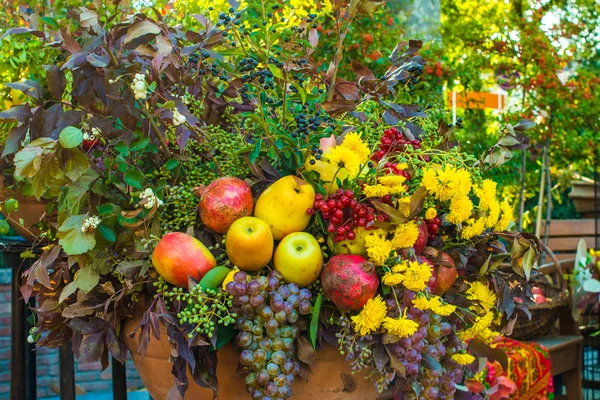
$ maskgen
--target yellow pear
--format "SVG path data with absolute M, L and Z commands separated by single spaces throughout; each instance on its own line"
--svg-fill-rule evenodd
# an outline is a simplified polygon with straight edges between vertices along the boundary
M 254 211 L 254 216 L 266 222 L 270 228 L 275 240 L 280 240 L 290 233 L 303 231 L 308 226 L 311 217 L 306 211 L 313 206 L 315 199 L 315 192 L 311 185 L 305 181 L 295 176 L 290 175 L 279 179 L 266 189 L 259 197 L 256 203 Z

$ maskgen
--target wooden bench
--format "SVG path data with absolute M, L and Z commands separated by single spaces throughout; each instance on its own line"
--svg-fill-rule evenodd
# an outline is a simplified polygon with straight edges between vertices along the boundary
M 562 307 L 556 311 L 560 313 L 559 326 L 559 336 L 543 338 L 531 340 L 549 349 L 552 366 L 552 376 L 562 375 L 567 393 L 567 397 L 558 395 L 556 399 L 565 398 L 571 400 L 583 400 L 582 380 L 583 358 L 583 336 L 579 333 L 578 323 L 574 321 L 569 307 Z M 596 244 L 594 219 L 583 219 L 579 220 L 552 220 L 549 225 L 548 240 L 548 246 L 559 261 L 562 271 L 568 276 L 573 272 L 576 251 L 580 240 L 584 239 L 588 248 L 593 248 Z M 551 272 L 556 270 L 554 263 L 549 263 L 540 267 L 540 271 Z M 542 231 L 542 239 L 545 234 L 545 227 Z M 600 233 L 600 222 L 598 222 L 598 230 Z

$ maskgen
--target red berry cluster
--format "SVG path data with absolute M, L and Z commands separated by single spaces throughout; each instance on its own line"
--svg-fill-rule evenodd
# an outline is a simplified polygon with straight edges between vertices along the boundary
M 398 163 L 386 162 L 384 165 L 384 173 L 387 175 L 392 174 L 402 176 L 408 181 L 412 178 L 408 172 L 408 171 L 398 169 Z
M 431 239 L 435 239 L 437 234 L 438 233 L 441 222 L 441 220 L 436 216 L 435 218 L 431 219 L 426 219 L 425 221 L 427 225 L 430 240 Z
M 406 146 L 411 146 L 415 149 L 421 149 L 421 143 L 419 139 L 409 140 L 395 127 L 390 128 L 385 130 L 382 137 L 377 151 L 375 151 L 371 158 L 374 161 L 378 162 L 387 155 L 404 151 Z M 424 156 L 425 161 L 429 161 L 428 156 Z
M 370 228 L 375 220 L 385 220 L 385 215 L 375 215 L 375 210 L 371 205 L 367 204 L 361 203 L 354 198 L 354 193 L 350 190 L 339 189 L 334 193 L 325 198 L 320 194 L 315 195 L 315 201 L 313 207 L 307 210 L 308 215 L 313 215 L 317 212 L 321 212 L 324 219 L 328 221 L 327 231 L 332 234 L 334 242 L 339 242 L 345 239 L 354 240 L 356 236 L 354 229 L 358 227 Z

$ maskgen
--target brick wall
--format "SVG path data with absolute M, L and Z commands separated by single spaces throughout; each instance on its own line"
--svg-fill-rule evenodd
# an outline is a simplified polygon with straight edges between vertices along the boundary
M 1 268 L 0 273 L 0 399 L 8 399 L 10 389 L 11 327 L 11 269 Z M 37 393 L 38 399 L 58 396 L 59 379 L 58 349 L 38 348 L 36 357 L 37 377 Z M 78 394 L 100 392 L 112 391 L 111 368 L 101 372 L 101 363 L 88 364 L 76 363 L 76 383 L 78 387 Z M 128 388 L 133 389 L 144 388 L 131 360 L 127 364 L 127 380 Z

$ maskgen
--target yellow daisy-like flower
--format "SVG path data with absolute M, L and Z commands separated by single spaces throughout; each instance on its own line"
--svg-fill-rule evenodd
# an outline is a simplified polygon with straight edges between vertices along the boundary
M 425 219 L 429 220 L 433 220 L 437 215 L 437 211 L 435 208 L 431 208 L 431 207 L 427 209 L 425 215 Z
M 489 179 L 485 179 L 480 187 L 474 188 L 474 192 L 479 199 L 479 208 L 482 210 L 488 210 L 490 207 L 493 201 L 495 201 L 496 193 L 497 183 Z
M 369 159 L 370 155 L 370 151 L 368 145 L 363 141 L 358 133 L 354 132 L 350 132 L 344 136 L 344 139 L 341 146 L 347 148 L 356 154 L 361 164 L 365 162 Z
M 395 286 L 401 283 L 403 279 L 403 278 L 402 274 L 386 272 L 383 276 L 381 280 L 384 285 L 391 286 Z
M 509 202 L 505 200 L 501 205 L 502 215 L 498 223 L 494 226 L 495 231 L 501 232 L 506 230 L 510 224 L 512 220 L 514 215 L 514 211 Z
M 432 296 L 429 300 L 429 309 L 435 313 L 441 316 L 448 316 L 455 312 L 456 306 L 443 302 L 439 296 Z
M 392 272 L 397 273 L 402 273 L 406 271 L 408 267 L 405 261 L 400 261 L 392 267 Z
M 394 236 L 393 240 L 393 244 L 395 249 L 406 248 L 412 247 L 418 238 L 419 232 L 417 224 L 414 220 L 397 226 Z
M 422 186 L 427 190 L 430 192 L 435 193 L 437 190 L 438 186 L 438 182 L 436 172 L 434 169 L 426 169 L 423 174 L 421 185 Z
M 368 300 L 359 314 L 351 317 L 356 332 L 363 336 L 371 333 L 379 329 L 385 318 L 386 318 L 387 310 L 385 303 L 379 295 L 374 298 Z
M 356 176 L 358 174 L 360 166 L 360 159 L 353 151 L 346 147 L 338 146 L 332 148 L 330 152 L 327 155 L 328 161 L 339 168 L 345 168 L 352 177 Z
M 392 242 L 386 239 L 384 235 L 374 234 L 369 234 L 365 239 L 365 245 L 367 250 L 367 254 L 370 260 L 374 263 L 379 266 L 384 265 L 389 256 L 392 249 Z
M 452 199 L 450 206 L 450 212 L 446 217 L 448 221 L 456 225 L 460 224 L 464 221 L 468 219 L 471 215 L 473 208 L 473 204 L 470 199 L 466 196 L 457 196 Z
M 489 328 L 493 321 L 494 317 L 494 313 L 490 312 L 489 312 L 484 315 L 485 316 L 479 317 L 477 317 L 475 322 L 471 328 L 474 334 L 478 334 L 485 331 L 485 330 Z
M 364 193 L 366 197 L 370 198 L 375 197 L 382 197 L 386 195 L 391 194 L 391 189 L 392 188 L 381 185 L 365 185 L 363 188 L 363 193 Z
M 419 326 L 418 323 L 410 319 L 405 316 L 395 319 L 386 317 L 383 323 L 384 327 L 388 332 L 401 338 L 412 336 L 418 329 Z
M 459 339 L 464 342 L 470 340 L 476 336 L 472 329 L 471 330 L 470 328 L 463 331 L 457 332 L 456 334 Z
M 430 300 L 425 297 L 425 296 L 421 295 L 414 298 L 412 302 L 413 306 L 418 309 L 422 311 L 427 311 L 431 310 L 431 305 L 432 307 Z
M 481 234 L 485 227 L 486 218 L 480 218 L 476 221 L 470 220 L 468 226 L 464 227 L 461 234 L 462 238 L 469 240 L 470 239 Z
M 435 194 L 436 199 L 442 201 L 446 201 L 458 196 L 464 197 L 468 195 L 472 186 L 471 177 L 468 171 L 464 169 L 457 169 L 448 165 L 443 169 L 433 170 L 429 169 L 424 172 L 421 185 L 425 187 L 429 191 Z
M 406 196 L 408 197 L 403 197 L 398 199 L 398 207 L 399 209 L 405 217 L 409 216 L 411 212 L 410 207 L 410 197 Z
M 496 305 L 497 298 L 495 293 L 492 291 L 485 285 L 478 281 L 470 282 L 470 287 L 465 293 L 467 299 L 478 302 L 482 309 L 486 312 L 488 311 Z
M 487 217 L 486 218 L 485 223 L 485 227 L 487 228 L 491 228 L 495 226 L 498 222 L 500 215 L 500 203 L 495 199 L 493 199 L 490 204 Z
M 378 178 L 378 182 L 385 186 L 392 187 L 401 186 L 399 187 L 404 187 L 404 182 L 405 184 L 406 179 L 404 176 L 394 175 L 386 175 L 388 176 L 383 176 Z
M 425 290 L 428 282 L 432 275 L 431 269 L 429 265 L 425 263 L 421 264 L 421 263 L 415 261 L 411 261 L 404 275 L 402 280 L 402 284 L 408 289 L 416 292 Z
M 475 361 L 475 357 L 469 354 L 465 353 L 456 353 L 458 354 L 453 354 L 451 357 L 455 362 L 461 365 L 468 365 Z

